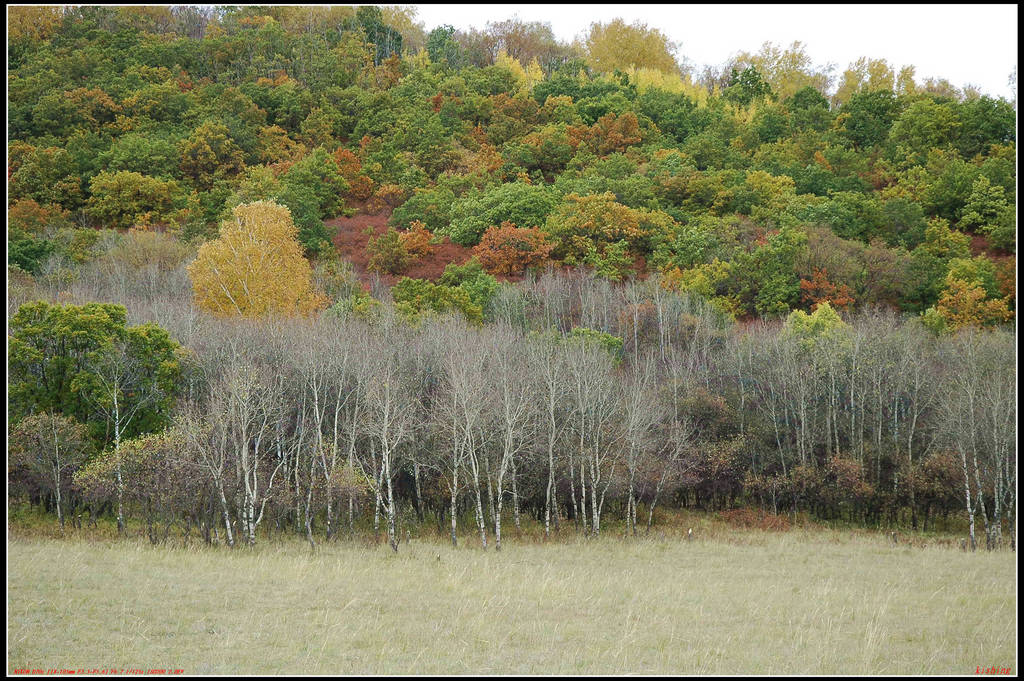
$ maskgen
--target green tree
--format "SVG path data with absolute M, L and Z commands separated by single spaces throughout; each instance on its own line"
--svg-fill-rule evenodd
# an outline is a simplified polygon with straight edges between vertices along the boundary
M 486 272 L 477 258 L 472 258 L 463 265 L 447 264 L 438 284 L 460 289 L 466 292 L 471 302 L 480 308 L 485 319 L 490 317 L 491 302 L 499 288 L 499 284 L 495 278 Z
M 89 426 L 91 435 L 101 444 L 118 434 L 132 436 L 158 429 L 166 423 L 175 396 L 179 374 L 178 346 L 162 328 L 152 324 L 127 327 L 125 307 L 113 304 L 59 305 L 39 301 L 23 304 L 12 318 L 9 355 L 11 415 L 17 418 L 33 413 L 47 412 L 72 417 Z M 115 404 L 121 414 L 120 433 L 115 433 L 104 412 Z M 119 372 L 118 388 L 108 393 L 110 374 Z
M 865 149 L 884 143 L 899 112 L 899 104 L 891 90 L 878 90 L 854 94 L 841 106 L 836 123 L 840 126 L 839 133 L 851 142 L 858 149 Z
M 198 189 L 210 189 L 217 180 L 234 177 L 244 170 L 244 164 L 242 151 L 230 136 L 229 130 L 223 123 L 208 121 L 196 128 L 188 138 L 181 143 L 179 154 L 179 167 L 183 175 L 191 180 Z
M 452 312 L 462 313 L 469 320 L 478 323 L 483 322 L 483 312 L 480 306 L 473 303 L 468 292 L 462 288 L 435 284 L 427 280 L 402 277 L 391 290 L 396 310 L 410 320 L 416 320 L 425 314 L 442 314 Z
M 435 27 L 427 36 L 426 49 L 431 62 L 444 65 L 450 68 L 459 68 L 463 62 L 462 48 L 455 39 L 455 28 L 448 24 Z
M 349 190 L 349 185 L 342 176 L 334 159 L 323 147 L 318 147 L 304 158 L 291 166 L 281 179 L 283 185 L 288 186 L 301 187 L 311 192 L 316 198 L 320 218 L 334 217 L 343 205 L 343 194 Z
M 514 181 L 468 196 L 452 205 L 451 224 L 438 231 L 449 236 L 453 242 L 466 246 L 476 245 L 485 231 L 490 227 L 508 221 L 522 228 L 541 227 L 558 200 L 555 195 L 544 187 Z
M 407 228 L 415 221 L 421 221 L 431 232 L 438 233 L 450 224 L 452 207 L 456 200 L 455 194 L 447 187 L 440 186 L 430 189 L 417 189 L 415 193 L 395 209 L 388 223 L 397 227 Z
M 771 88 L 756 68 L 748 67 L 741 72 L 733 68 L 731 74 L 729 84 L 723 93 L 724 98 L 745 106 L 758 99 L 772 96 Z
M 103 172 L 95 176 L 90 184 L 91 195 L 84 209 L 93 219 L 110 228 L 126 228 L 136 226 L 146 226 L 168 220 L 180 196 L 178 184 L 172 180 L 165 181 L 130 171 Z
M 1011 252 L 1015 251 L 1016 233 L 1016 224 L 1015 207 L 1008 202 L 1003 186 L 993 185 L 983 174 L 973 183 L 971 193 L 964 207 L 960 223 L 961 227 L 975 230 L 989 236 L 993 246 L 1002 250 Z
M 399 274 L 405 271 L 412 260 L 411 256 L 400 238 L 399 232 L 390 226 L 384 234 L 377 238 L 369 240 L 366 249 L 370 256 L 367 267 L 369 270 L 389 274 Z
M 961 122 L 953 105 L 937 103 L 931 99 L 925 98 L 911 103 L 894 122 L 889 134 L 889 140 L 894 148 L 894 157 L 907 162 L 923 162 L 931 149 L 951 147 L 959 137 Z

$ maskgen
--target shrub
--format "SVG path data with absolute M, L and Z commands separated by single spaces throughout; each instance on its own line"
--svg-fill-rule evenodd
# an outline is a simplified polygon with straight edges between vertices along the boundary
M 397 230 L 389 227 L 385 233 L 378 238 L 369 240 L 366 250 L 370 255 L 368 269 L 382 273 L 393 274 L 400 274 L 406 270 L 411 260 L 410 254 L 403 243 Z
M 399 238 L 402 244 L 412 258 L 418 258 L 430 256 L 436 249 L 431 242 L 433 236 L 426 228 L 424 223 L 418 220 L 414 220 L 410 225 L 408 230 L 399 234 Z
M 451 224 L 440 230 L 449 236 L 453 242 L 466 246 L 476 245 L 489 227 L 507 221 L 526 227 L 537 227 L 544 224 L 549 213 L 554 209 L 557 199 L 553 192 L 545 187 L 517 182 L 497 186 L 482 193 L 468 196 L 453 205 L 451 211 Z
M 528 268 L 539 266 L 548 258 L 554 246 L 547 243 L 545 234 L 538 228 L 517 228 L 513 223 L 506 221 L 500 225 L 488 228 L 473 252 L 485 269 L 492 274 L 512 275 L 521 273 Z
M 482 308 L 471 300 L 469 293 L 461 287 L 455 287 L 437 284 L 425 280 L 403 277 L 392 289 L 392 295 L 397 311 L 410 320 L 417 320 L 425 313 L 433 313 L 442 314 L 456 311 L 460 312 L 473 322 L 481 324 L 483 317 Z
M 624 239 L 605 245 L 601 249 L 591 243 L 584 261 L 586 265 L 593 267 L 597 275 L 611 281 L 620 281 L 633 273 L 633 259 L 629 254 L 629 244 Z

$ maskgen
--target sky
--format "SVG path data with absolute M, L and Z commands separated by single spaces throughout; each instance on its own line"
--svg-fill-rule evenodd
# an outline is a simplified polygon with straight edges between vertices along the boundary
M 677 56 L 684 57 L 697 67 L 722 64 L 739 51 L 757 52 L 766 40 L 784 47 L 799 39 L 816 65 L 835 63 L 837 77 L 852 62 L 863 56 L 886 59 L 896 70 L 905 65 L 916 66 L 915 80 L 920 84 L 927 77 L 945 78 L 958 87 L 968 84 L 976 85 L 984 94 L 1013 98 L 1015 92 L 1008 82 L 1017 62 L 1017 5 L 631 5 L 621 4 L 603 5 L 520 4 L 516 5 L 418 5 L 417 21 L 423 22 L 427 31 L 446 23 L 458 29 L 484 28 L 488 21 L 498 21 L 516 16 L 525 21 L 549 22 L 558 39 L 566 42 L 585 33 L 591 22 L 607 22 L 618 17 L 630 23 L 638 20 L 660 30 L 681 45 Z

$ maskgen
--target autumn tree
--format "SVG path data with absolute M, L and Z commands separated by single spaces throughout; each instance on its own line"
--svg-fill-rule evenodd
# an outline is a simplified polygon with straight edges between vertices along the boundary
M 531 267 L 535 267 L 543 263 L 549 256 L 554 246 L 546 242 L 545 234 L 538 228 L 518 228 L 512 222 L 505 221 L 499 226 L 492 226 L 485 231 L 479 244 L 473 249 L 473 253 L 480 261 L 484 268 L 493 274 L 516 275 Z
M 835 284 L 830 281 L 826 269 L 815 269 L 811 279 L 800 279 L 800 286 L 802 297 L 804 301 L 811 304 L 811 311 L 814 312 L 821 303 L 827 302 L 836 309 L 844 310 L 853 305 L 854 301 L 848 286 L 842 283 Z
M 71 477 L 91 453 L 92 447 L 87 428 L 71 418 L 49 413 L 40 413 L 26 418 L 11 427 L 9 443 L 8 479 L 12 487 L 26 489 L 35 494 L 52 494 L 61 531 L 64 532 L 65 520 L 63 501 L 70 490 Z
M 949 276 L 947 280 L 947 286 L 934 309 L 944 322 L 940 327 L 952 332 L 966 326 L 991 326 L 1004 323 L 1012 319 L 1013 314 L 1008 308 L 1006 299 L 988 298 L 986 291 L 977 283 Z M 930 315 L 926 311 L 926 319 Z
M 421 258 L 430 256 L 437 248 L 431 243 L 434 237 L 421 221 L 415 220 L 409 226 L 409 228 L 399 234 L 399 238 L 402 243 L 410 255 L 415 258 Z
M 643 213 L 618 203 L 615 194 L 607 192 L 588 196 L 568 194 L 563 201 L 550 215 L 544 227 L 545 231 L 559 245 L 555 253 L 580 259 L 585 258 L 592 245 L 602 247 L 609 243 L 625 240 L 632 245 L 639 245 L 642 239 L 648 234 Z
M 671 73 L 679 69 L 674 56 L 678 46 L 657 28 L 649 28 L 645 23 L 637 22 L 628 25 L 621 19 L 615 19 L 607 24 L 593 23 L 585 42 L 589 61 L 598 71 L 611 72 L 617 70 L 624 71 L 632 67 L 647 67 Z
M 233 210 L 232 217 L 222 222 L 219 237 L 201 246 L 195 260 L 188 268 L 192 280 L 196 305 L 216 315 L 238 315 L 246 317 L 259 317 L 267 315 L 307 315 L 320 308 L 324 302 L 323 296 L 313 288 L 310 265 L 303 256 L 297 238 L 297 232 L 287 208 L 271 202 L 261 201 L 238 206 Z

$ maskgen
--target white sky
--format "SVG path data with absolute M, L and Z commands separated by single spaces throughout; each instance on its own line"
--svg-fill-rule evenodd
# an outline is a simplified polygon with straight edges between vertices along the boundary
M 956 86 L 975 84 L 983 93 L 1012 99 L 1014 93 L 1007 81 L 1017 62 L 1018 7 L 1014 5 L 631 5 L 621 4 L 603 5 L 522 4 L 518 5 L 418 5 L 417 21 L 423 21 L 427 31 L 446 23 L 458 29 L 484 28 L 486 23 L 518 16 L 521 20 L 549 22 L 557 38 L 566 42 L 584 33 L 592 22 L 606 22 L 619 16 L 629 23 L 638 20 L 660 30 L 681 45 L 678 55 L 689 59 L 696 67 L 721 64 L 738 51 L 757 52 L 766 40 L 784 47 L 799 39 L 816 65 L 835 63 L 837 77 L 853 61 L 862 56 L 885 59 L 897 69 L 904 65 L 915 65 L 918 83 L 929 77 L 945 78 Z

